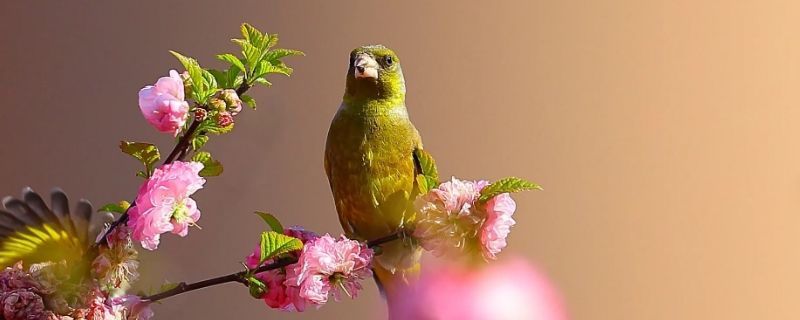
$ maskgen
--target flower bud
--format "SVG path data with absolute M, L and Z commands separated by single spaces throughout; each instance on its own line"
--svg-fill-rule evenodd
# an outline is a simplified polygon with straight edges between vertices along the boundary
M 225 111 L 226 109 L 226 105 L 224 101 L 217 98 L 211 98 L 209 103 L 209 107 L 211 110 L 220 111 Z
M 222 111 L 217 114 L 217 118 L 216 121 L 219 126 L 226 127 L 232 124 L 233 122 L 233 117 L 230 113 L 226 111 Z
M 257 299 L 261 299 L 264 295 L 268 293 L 268 289 L 264 283 L 254 277 L 248 279 L 249 284 L 248 286 L 250 295 Z
M 242 102 L 235 90 L 231 89 L 226 89 L 219 93 L 219 98 L 226 102 L 227 110 L 230 112 L 232 116 L 236 116 L 240 112 L 242 108 Z
M 202 121 L 206 118 L 207 114 L 206 110 L 201 108 L 197 108 L 195 111 L 195 120 L 198 121 Z

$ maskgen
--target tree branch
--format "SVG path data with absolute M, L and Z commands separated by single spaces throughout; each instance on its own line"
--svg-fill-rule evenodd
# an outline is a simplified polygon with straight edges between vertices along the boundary
M 242 271 L 231 274 L 208 279 L 193 283 L 180 282 L 175 288 L 141 298 L 147 300 L 154 302 L 177 295 L 196 290 L 225 283 L 236 282 L 248 285 L 247 279 L 245 279 L 246 271 Z M 261 266 L 252 273 L 256 274 L 285 267 L 297 263 L 299 259 L 292 257 L 288 258 L 282 258 L 273 263 Z M 368 247 L 372 248 L 379 245 L 403 238 L 405 233 L 401 231 L 391 235 L 370 241 L 366 243 Z

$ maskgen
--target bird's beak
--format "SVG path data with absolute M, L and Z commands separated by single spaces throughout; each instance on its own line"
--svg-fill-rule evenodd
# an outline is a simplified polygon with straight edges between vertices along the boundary
M 358 55 L 354 61 L 355 73 L 355 78 L 367 78 L 378 79 L 378 64 L 376 60 L 367 54 L 362 53 Z

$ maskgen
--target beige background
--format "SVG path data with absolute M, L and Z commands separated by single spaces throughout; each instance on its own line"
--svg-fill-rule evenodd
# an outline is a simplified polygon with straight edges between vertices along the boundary
M 561 288 L 575 319 L 800 319 L 800 232 L 800 153 L 798 149 L 800 102 L 800 7 L 792 1 L 596 1 L 520 1 L 489 2 L 339 1 L 130 1 L 105 4 L 63 1 L 7 1 L 2 4 L 0 70 L 2 117 L 0 129 L 0 193 L 17 195 L 28 184 L 42 192 L 59 185 L 73 197 L 89 197 L 96 205 L 133 198 L 140 182 L 133 174 L 139 165 L 115 149 L 121 139 L 155 142 L 167 150 L 170 138 L 151 129 L 137 110 L 136 90 L 180 65 L 166 50 L 173 49 L 199 59 L 204 66 L 221 66 L 212 55 L 238 48 L 228 41 L 245 21 L 281 37 L 280 46 L 306 51 L 307 57 L 286 59 L 297 72 L 290 78 L 274 77 L 274 87 L 252 91 L 262 108 L 243 112 L 232 134 L 213 138 L 208 148 L 226 165 L 225 175 L 211 180 L 196 196 L 203 214 L 200 230 L 192 230 L 187 239 L 167 236 L 158 252 L 142 252 L 149 277 L 143 284 L 157 286 L 161 280 L 196 280 L 235 271 L 264 228 L 252 210 L 274 211 L 288 224 L 301 224 L 321 232 L 340 232 L 321 162 L 328 124 L 341 99 L 349 51 L 362 44 L 383 43 L 399 53 L 408 83 L 408 105 L 413 119 L 445 176 L 495 179 L 515 174 L 543 185 L 546 191 L 518 195 L 517 221 L 508 251 L 535 259 Z M 370 282 L 361 297 L 302 314 L 281 314 L 248 297 L 244 287 L 229 285 L 175 297 L 154 308 L 159 319 L 374 319 L 381 311 L 374 285 Z

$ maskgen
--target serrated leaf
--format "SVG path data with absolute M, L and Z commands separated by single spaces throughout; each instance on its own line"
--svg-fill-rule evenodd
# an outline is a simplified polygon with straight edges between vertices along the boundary
M 204 132 L 216 134 L 221 134 L 226 133 L 231 131 L 235 123 L 231 123 L 229 126 L 223 127 L 217 124 L 214 120 L 209 118 L 203 121 L 198 127 L 198 132 Z
M 201 148 L 208 142 L 209 138 L 207 135 L 198 135 L 192 139 L 192 147 L 195 151 Z
M 118 204 L 108 204 L 104 206 L 97 210 L 97 212 L 111 212 L 123 214 L 125 213 L 126 209 L 122 207 Z
M 146 177 L 149 177 L 153 171 L 155 163 L 160 160 L 160 153 L 158 149 L 155 145 L 149 143 L 137 142 L 121 141 L 119 148 L 124 153 L 132 156 L 145 166 Z
M 303 52 L 297 50 L 287 49 L 275 49 L 270 51 L 265 55 L 264 60 L 273 61 L 289 56 L 306 56 Z
M 205 90 L 204 87 L 204 79 L 203 70 L 200 66 L 198 62 L 193 58 L 185 56 L 177 52 L 170 50 L 171 53 L 178 58 L 189 74 L 192 84 L 192 89 L 193 97 L 201 104 L 205 103 L 203 96 Z
M 240 98 L 240 100 L 255 110 L 257 107 L 256 103 L 253 97 L 248 95 L 241 95 Z
M 252 82 L 260 84 L 267 86 L 271 86 L 271 83 L 262 76 L 262 77 L 257 78 Z
M 246 70 L 244 65 L 240 59 L 233 55 L 228 53 L 224 54 L 222 54 L 216 55 L 217 59 L 230 63 L 232 67 L 236 67 L 233 69 L 239 69 L 236 71 L 244 71 Z
M 230 67 L 226 72 L 226 84 L 225 88 L 228 89 L 233 89 L 237 87 L 241 82 L 238 84 L 236 84 L 237 77 L 240 76 L 240 72 L 242 72 L 236 67 Z
M 271 229 L 271 230 L 281 234 L 284 234 L 284 229 L 282 225 L 278 219 L 273 215 L 269 213 L 259 212 L 254 212 L 258 215 L 266 222 Z
M 278 36 L 277 34 L 274 34 L 270 35 L 264 35 L 267 37 L 261 47 L 263 49 L 262 50 L 266 51 L 270 48 L 276 45 L 278 41 Z
M 270 73 L 274 73 L 278 72 L 278 68 L 274 67 L 269 61 L 263 60 L 258 63 L 258 65 L 254 68 L 253 69 L 251 75 L 249 79 L 256 79 Z
M 243 23 L 241 27 L 241 32 L 244 38 L 255 47 L 260 48 L 264 45 L 264 35 L 256 29 L 247 23 Z
M 522 179 L 514 177 L 509 177 L 497 181 L 488 185 L 482 189 L 480 193 L 481 195 L 477 201 L 482 204 L 486 202 L 498 195 L 505 193 L 513 193 L 530 190 L 542 189 L 540 186 Z
M 201 151 L 192 156 L 191 161 L 201 162 L 205 167 L 198 173 L 202 177 L 218 176 L 224 171 L 224 169 L 220 162 L 212 158 L 210 153 L 205 151 Z
M 188 71 L 190 70 L 192 65 L 196 62 L 195 60 L 189 57 L 187 57 L 175 51 L 171 50 L 169 52 L 175 56 L 181 63 L 183 65 L 184 69 Z
M 242 49 L 242 54 L 250 67 L 251 70 L 248 75 L 252 75 L 252 71 L 253 67 L 258 65 L 259 59 L 261 56 L 261 51 L 256 47 L 251 44 L 245 40 L 239 39 L 232 39 L 232 41 L 240 45 Z
M 218 86 L 226 88 L 228 87 L 228 81 L 227 72 L 224 72 L 219 70 L 213 69 L 208 69 L 210 70 L 206 70 L 211 74 L 212 74 Z
M 415 179 L 416 181 L 421 194 L 426 194 L 430 189 L 427 182 L 427 178 L 423 175 L 422 174 L 418 174 Z
M 213 88 L 211 89 L 218 87 L 218 83 L 216 77 L 210 70 L 207 70 L 203 69 L 202 72 L 204 82 L 207 86 L 209 88 Z
M 426 151 L 420 148 L 414 149 L 414 156 L 419 163 L 423 175 L 437 179 L 438 179 L 438 170 L 436 166 L 435 159 Z
M 266 260 L 274 258 L 282 254 L 302 249 L 303 245 L 302 241 L 296 238 L 288 236 L 273 231 L 263 232 L 261 238 L 261 264 Z
M 275 69 L 274 73 L 285 74 L 283 75 L 289 76 L 293 73 L 293 69 L 285 65 L 285 63 L 279 60 L 271 60 L 273 61 L 268 61 Z
M 244 75 L 237 75 L 234 81 L 232 88 L 237 88 L 242 85 L 242 84 L 244 81 Z

